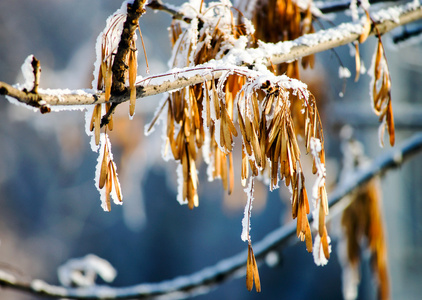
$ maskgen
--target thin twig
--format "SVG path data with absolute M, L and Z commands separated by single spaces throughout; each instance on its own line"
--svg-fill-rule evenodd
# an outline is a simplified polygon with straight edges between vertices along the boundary
M 338 1 L 320 2 L 319 1 L 316 5 L 316 6 L 323 14 L 334 13 L 344 11 L 350 8 L 351 1 L 349 0 L 342 0 Z M 395 2 L 398 0 L 369 0 L 370 4 L 382 3 L 391 2 Z
M 393 43 L 395 44 L 399 44 L 407 41 L 413 38 L 418 37 L 418 41 L 420 40 L 419 38 L 422 34 L 422 25 L 409 29 L 405 28 L 402 33 L 394 35 L 392 38 Z
M 141 299 L 152 298 L 165 295 L 169 298 L 184 298 L 206 292 L 225 281 L 242 276 L 245 272 L 238 272 L 245 268 L 247 261 L 247 251 L 243 251 L 238 254 L 223 260 L 212 266 L 203 269 L 190 275 L 182 276 L 169 280 L 156 283 L 140 284 L 132 286 L 116 288 L 105 286 L 101 286 L 78 288 L 70 288 L 52 285 L 40 280 L 24 281 L 5 271 L 0 270 L 0 285 L 33 294 L 56 298 L 83 299 Z M 352 179 L 335 189 L 329 196 L 329 207 L 333 208 L 338 205 L 342 205 L 341 200 L 360 186 L 366 183 L 371 179 L 401 165 L 416 154 L 422 151 L 422 134 L 417 134 L 407 140 L 401 145 L 373 161 L 366 169 L 355 172 Z M 256 259 L 263 259 L 268 253 L 281 247 L 285 247 L 298 241 L 296 237 L 296 225 L 294 221 L 289 223 L 275 230 L 254 245 Z M 311 215 L 309 221 L 313 221 Z
M 174 9 L 170 6 L 169 5 L 164 3 L 160 0 L 153 0 L 148 3 L 147 7 L 148 7 L 155 10 L 159 10 L 165 12 L 169 14 L 175 19 L 183 21 L 187 23 L 191 23 L 191 19 L 187 17 L 182 13 L 181 12 Z

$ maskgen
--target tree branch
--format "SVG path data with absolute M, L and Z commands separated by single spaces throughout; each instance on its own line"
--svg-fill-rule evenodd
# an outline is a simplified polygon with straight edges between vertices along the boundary
M 24 281 L 9 273 L 0 270 L 0 285 L 27 292 L 32 294 L 57 298 L 82 299 L 141 299 L 152 298 L 165 295 L 169 298 L 183 298 L 207 292 L 214 287 L 223 282 L 243 275 L 247 260 L 247 251 L 242 252 L 229 258 L 222 260 L 213 266 L 208 267 L 190 275 L 177 277 L 171 280 L 163 281 L 158 283 L 140 284 L 132 286 L 116 288 L 105 286 L 99 286 L 79 288 L 70 288 L 51 285 L 41 280 Z M 406 141 L 399 147 L 390 151 L 372 162 L 366 169 L 355 172 L 351 180 L 336 188 L 329 196 L 329 203 L 330 209 L 340 204 L 341 200 L 360 186 L 366 183 L 371 179 L 401 165 L 417 153 L 422 152 L 422 134 L 417 134 Z M 256 259 L 262 259 L 270 252 L 298 241 L 296 237 L 296 225 L 294 221 L 289 223 L 271 232 L 259 242 L 254 245 Z M 312 222 L 312 214 L 308 219 Z
M 346 23 L 327 30 L 322 30 L 316 33 L 303 36 L 295 40 L 275 44 L 269 43 L 261 43 L 259 49 L 244 49 L 241 56 L 238 49 L 232 51 L 221 61 L 221 65 L 226 67 L 234 64 L 238 66 L 260 64 L 278 64 L 294 60 L 356 41 L 362 32 L 362 26 L 358 24 Z M 48 106 L 65 105 L 87 105 L 105 103 L 104 93 L 96 93 L 91 90 L 69 92 L 65 90 L 41 91 L 36 96 L 26 94 L 0 81 L 0 94 L 11 96 L 23 103 L 34 106 L 32 99 L 43 99 Z M 175 90 L 210 80 L 219 78 L 223 73 L 215 71 L 213 75 L 205 76 L 196 74 L 187 76 L 194 68 L 184 72 L 177 72 L 178 77 L 173 74 L 162 74 L 144 78 L 141 84 L 137 84 L 136 91 L 137 98 L 141 98 Z M 396 8 L 400 13 L 396 22 L 390 19 L 381 19 L 376 16 L 381 15 L 384 11 L 373 15 L 378 30 L 383 34 L 397 27 L 422 19 L 422 6 L 413 7 L 407 3 Z M 126 89 L 118 95 L 112 95 L 110 102 L 117 103 L 128 101 L 131 93 Z M 168 76 L 174 78 L 154 84 L 150 82 L 158 78 L 164 78 Z M 205 65 L 198 65 L 197 69 L 208 69 L 212 73 L 212 68 Z M 371 35 L 375 34 L 375 30 L 371 30 Z
M 170 6 L 169 5 L 164 3 L 160 0 L 152 0 L 147 4 L 147 8 L 148 7 L 155 10 L 160 10 L 169 14 L 175 19 L 179 20 L 184 21 L 187 23 L 191 23 L 191 19 L 185 16 L 180 12 L 174 9 Z
M 316 3 L 316 7 L 324 14 L 333 13 L 337 12 L 344 11 L 350 8 L 351 1 L 349 0 L 341 0 L 339 1 L 320 2 Z M 371 5 L 378 3 L 394 2 L 398 0 L 371 0 L 369 1 Z
M 144 5 L 146 0 L 136 0 L 131 4 L 127 4 L 127 15 L 126 20 L 124 23 L 120 41 L 118 47 L 117 52 L 114 58 L 112 69 L 113 76 L 112 81 L 111 95 L 120 95 L 126 91 L 125 81 L 126 83 L 126 77 L 125 75 L 128 67 L 125 62 L 127 57 L 130 50 L 130 44 L 133 38 L 133 36 L 138 26 L 138 20 L 145 12 Z

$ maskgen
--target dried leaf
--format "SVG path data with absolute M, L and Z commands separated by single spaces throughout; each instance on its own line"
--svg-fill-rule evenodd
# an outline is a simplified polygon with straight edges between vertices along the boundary
M 110 61 L 106 67 L 105 65 L 105 76 L 104 80 L 105 92 L 105 101 L 109 101 L 111 95 L 112 79 L 112 75 L 111 58 Z
M 99 187 L 101 190 L 104 186 L 106 182 L 108 170 L 108 164 L 109 160 L 108 153 L 107 145 L 105 143 L 104 148 L 104 152 L 101 167 L 99 181 Z
M 109 119 L 107 126 L 107 128 L 111 131 L 113 130 L 114 124 L 113 120 L 113 116 L 114 115 L 110 114 Z M 111 108 L 111 103 L 106 103 L 106 113 L 108 113 Z
M 259 275 L 258 269 L 255 257 L 252 250 L 252 246 L 251 249 L 253 265 L 254 277 L 255 288 L 258 293 L 261 292 L 261 287 Z
M 359 49 L 359 44 L 357 43 L 355 43 L 355 63 L 356 67 L 355 82 L 357 82 L 360 76 L 361 64 L 360 54 Z
M 99 145 L 100 141 L 100 132 L 101 126 L 100 128 L 101 118 L 101 104 L 97 104 L 96 107 L 98 109 L 94 110 L 95 116 L 96 117 L 93 117 L 95 121 L 94 127 L 95 143 L 97 145 Z
M 136 50 L 130 49 L 129 54 L 129 78 L 130 98 L 129 113 L 131 117 L 134 115 L 136 102 L 136 89 L 135 85 L 137 72 L 137 67 Z M 133 40 L 131 44 L 134 44 Z
M 122 202 L 122 196 L 120 184 L 118 179 L 117 174 L 115 167 L 115 165 L 112 161 L 111 163 L 112 173 L 113 181 L 113 185 L 117 196 L 119 201 Z
M 386 118 L 387 122 L 390 139 L 389 139 L 391 147 L 392 146 L 394 146 L 395 142 L 395 129 L 393 113 L 391 102 L 390 100 L 388 103 L 387 114 Z
M 227 168 L 226 163 L 227 159 L 226 158 L 226 154 L 223 153 L 219 150 L 217 150 L 221 152 L 220 161 L 219 160 L 220 165 L 220 169 L 221 173 L 220 173 L 223 186 L 224 190 L 228 190 L 228 183 Z
M 211 119 L 210 102 L 209 91 L 208 82 L 205 82 L 205 93 L 206 99 L 205 97 L 206 105 L 206 123 L 208 128 L 212 127 L 211 126 Z
M 320 200 L 319 214 L 318 227 L 318 232 L 320 236 L 324 236 L 323 235 L 325 231 L 325 213 L 324 208 L 322 204 L 322 200 Z
M 219 99 L 215 84 L 215 80 L 211 80 L 211 85 L 213 94 L 213 98 L 215 114 L 217 120 L 221 119 L 220 118 L 220 114 Z
M 330 254 L 328 241 L 328 237 L 327 232 L 325 227 L 324 233 L 321 237 L 321 243 L 324 255 L 327 260 L 330 258 Z
M 369 35 L 371 31 L 371 20 L 369 14 L 367 10 L 365 10 L 366 16 L 366 18 L 361 35 L 359 37 L 359 43 L 361 43 L 365 42 Z
M 250 242 L 248 244 L 247 271 L 246 272 L 246 284 L 248 291 L 251 291 L 253 287 L 254 282 L 255 284 L 255 288 L 257 292 L 261 292 L 261 288 L 259 274 L 255 257 Z
M 110 196 L 112 185 L 111 187 L 110 176 L 111 176 L 110 172 L 107 171 L 105 187 L 105 194 L 106 200 L 105 198 L 106 203 L 107 211 L 111 211 Z
M 229 158 L 229 183 L 228 194 L 230 195 L 232 193 L 234 186 L 234 178 L 233 161 L 233 157 L 232 153 L 230 153 L 228 154 Z
M 96 116 L 97 118 L 97 113 L 98 105 L 95 105 L 93 111 L 90 124 L 90 131 L 92 132 L 94 129 L 96 121 L 97 123 Z
M 248 291 L 251 291 L 253 287 L 253 277 L 254 273 L 252 259 L 251 252 L 251 248 L 248 244 L 248 255 L 247 260 L 246 279 L 246 286 Z
M 306 224 L 305 239 L 307 251 L 310 253 L 312 253 L 313 247 L 312 240 L 312 236 L 311 229 L 308 221 Z
M 248 159 L 245 152 L 245 147 L 246 146 L 242 145 L 242 163 L 241 176 L 241 180 L 242 186 L 246 187 L 246 180 L 248 177 L 249 176 Z

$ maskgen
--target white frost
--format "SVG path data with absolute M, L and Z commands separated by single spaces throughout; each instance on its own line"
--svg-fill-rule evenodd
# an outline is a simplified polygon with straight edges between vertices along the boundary
M 182 205 L 188 204 L 188 203 L 187 199 L 184 199 L 183 196 L 184 176 L 183 178 L 183 168 L 182 164 L 178 164 L 176 171 L 177 175 L 177 201 Z
M 321 237 L 318 235 L 316 235 L 314 243 L 313 251 L 313 255 L 314 261 L 317 266 L 323 266 L 327 264 L 328 262 L 324 254 L 321 242 Z M 331 240 L 329 236 L 327 236 L 328 244 L 330 244 Z M 331 245 L 329 245 L 329 251 L 331 254 Z
M 242 220 L 242 228 L 241 239 L 244 241 L 249 241 L 250 239 L 250 235 L 249 233 L 251 228 L 250 221 L 252 207 L 252 203 L 254 199 L 253 194 L 254 190 L 253 183 L 253 179 L 252 175 L 249 179 L 249 183 L 247 187 L 243 190 L 247 193 L 247 202 L 244 211 L 244 216 Z
M 121 8 L 116 11 L 106 19 L 106 26 L 97 38 L 95 47 L 96 51 L 96 60 L 94 64 L 94 79 L 92 83 L 92 88 L 97 88 L 98 82 L 98 77 L 101 64 L 102 54 L 102 45 L 104 42 L 105 50 L 105 59 L 110 59 L 112 62 L 114 58 L 113 55 L 117 50 L 118 44 L 119 44 L 124 23 L 126 20 L 127 9 L 127 5 L 129 1 L 123 1 Z
M 117 168 L 113 160 L 113 155 L 111 151 L 111 144 L 107 134 L 101 132 L 100 137 L 99 150 L 100 148 L 98 159 L 97 157 L 97 162 L 94 181 L 95 181 L 95 185 L 100 194 L 101 206 L 104 211 L 109 211 L 106 200 L 106 190 L 105 185 L 101 190 L 99 187 L 99 182 L 101 170 L 102 161 L 104 154 L 105 145 L 107 144 L 108 150 L 108 154 L 112 164 L 113 164 L 116 171 L 116 181 L 120 188 L 120 183 L 117 176 Z M 112 184 L 111 193 L 111 197 L 114 203 L 118 205 L 122 205 L 122 202 L 120 202 L 116 192 L 115 182 L 113 179 Z
M 63 265 L 58 268 L 58 274 L 59 280 L 63 286 L 70 286 L 74 285 L 79 286 L 90 286 L 95 285 L 95 281 L 98 275 L 106 282 L 111 282 L 116 278 L 117 272 L 109 262 L 93 254 L 89 254 L 82 258 L 72 259 L 68 261 Z
M 85 131 L 87 135 L 90 139 L 90 143 L 91 149 L 93 152 L 97 152 L 99 148 L 99 145 L 96 145 L 95 140 L 94 132 L 90 130 L 90 126 L 91 120 L 95 105 L 91 105 L 86 107 L 85 116 Z
M 319 156 L 320 151 L 321 153 L 322 147 L 321 142 L 319 139 L 315 138 L 311 138 L 310 144 L 311 152 L 312 155 L 315 160 L 315 164 L 317 169 L 317 178 L 313 186 L 312 193 L 313 199 L 317 199 L 318 198 L 319 190 L 318 192 L 319 187 L 324 186 L 325 182 L 326 170 L 325 165 L 320 161 Z M 314 204 L 316 208 L 317 205 Z
M 34 83 L 35 79 L 34 73 L 32 65 L 32 62 L 34 58 L 34 55 L 29 55 L 25 60 L 21 67 L 21 69 L 24 79 L 24 84 L 20 87 L 24 88 L 29 91 L 34 87 Z
M 349 69 L 345 67 L 341 66 L 339 68 L 339 78 L 349 78 L 351 77 L 351 73 Z

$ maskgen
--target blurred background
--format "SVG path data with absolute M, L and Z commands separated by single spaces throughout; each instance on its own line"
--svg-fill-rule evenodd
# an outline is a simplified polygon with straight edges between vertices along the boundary
M 161 160 L 161 128 L 150 136 L 144 137 L 144 125 L 150 121 L 161 96 L 139 99 L 134 120 L 128 120 L 126 107 L 117 107 L 115 129 L 110 135 L 124 197 L 123 206 L 112 205 L 111 213 L 101 210 L 99 195 L 93 183 L 97 154 L 91 151 L 84 129 L 84 113 L 79 111 L 42 114 L 9 103 L 4 97 L 0 97 L 0 267 L 24 278 L 39 278 L 58 285 L 57 268 L 69 259 L 93 253 L 109 261 L 119 272 L 112 286 L 124 286 L 144 282 L 155 282 L 194 272 L 246 249 L 246 244 L 240 240 L 241 224 L 246 197 L 239 185 L 231 197 L 226 196 L 219 182 L 207 183 L 205 166 L 200 167 L 199 206 L 192 211 L 176 202 L 176 163 Z M 95 57 L 95 39 L 104 28 L 106 18 L 121 6 L 121 1 L 103 0 L 21 1 L 0 1 L 0 80 L 10 84 L 23 81 L 20 68 L 27 55 L 33 54 L 40 60 L 42 69 L 41 88 L 90 88 Z M 422 222 L 419 216 L 422 209 L 422 156 L 418 155 L 399 169 L 388 173 L 382 179 L 383 205 L 388 243 L 389 265 L 393 299 L 419 299 L 422 289 Z M 314 71 L 304 74 L 304 81 L 309 83 L 311 91 L 320 99 L 325 135 L 329 186 L 334 187 L 341 171 L 340 128 L 349 123 L 354 129 L 355 137 L 364 144 L 367 156 L 373 158 L 387 150 L 379 147 L 377 117 L 372 113 L 369 96 L 369 76 L 363 74 L 357 83 L 348 78 L 344 89 L 344 81 L 338 78 L 339 63 L 334 54 L 329 51 L 317 55 L 317 65 Z M 262 293 L 247 292 L 243 277 L 223 284 L 211 292 L 195 299 L 341 299 L 341 271 L 336 252 L 337 240 L 333 237 L 333 253 L 328 265 L 318 268 L 302 243 L 277 251 L 278 263 L 274 266 L 260 265 Z M 393 85 L 393 103 L 396 125 L 396 145 L 420 130 L 422 125 L 422 49 L 420 44 L 398 47 L 387 35 L 384 39 Z M 252 240 L 257 241 L 290 219 L 289 194 L 285 187 L 270 194 L 265 186 L 257 185 L 252 220 Z M 172 19 L 163 12 L 154 12 L 148 9 L 140 23 L 146 47 L 151 74 L 165 72 L 170 54 L 167 29 Z M 375 299 L 375 292 L 367 257 L 361 265 L 362 283 L 359 289 L 359 299 Z M 345 46 L 336 50 L 344 65 L 354 73 L 354 58 L 350 54 L 350 47 Z M 0 287 L 0 299 L 36 299 L 36 297 Z M 361 46 L 362 58 L 368 69 L 376 43 L 373 39 Z M 145 61 L 140 50 L 138 57 L 140 74 L 145 76 Z M 393 33 L 398 35 L 409 28 L 401 28 Z M 333 22 L 351 19 L 344 15 Z M 184 1 L 170 1 L 177 6 Z

